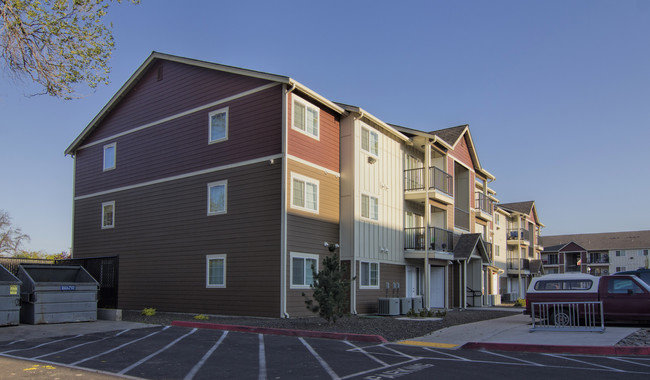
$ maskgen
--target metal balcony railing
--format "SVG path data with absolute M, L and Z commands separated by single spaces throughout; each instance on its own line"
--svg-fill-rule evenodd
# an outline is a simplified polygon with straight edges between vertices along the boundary
M 507 239 L 510 240 L 521 240 L 530 241 L 530 234 L 528 230 L 522 229 L 508 229 L 507 232 Z
M 453 252 L 453 232 L 441 228 L 433 227 L 429 227 L 429 242 L 428 249 L 436 251 L 447 252 Z M 425 250 L 426 246 L 425 234 L 425 227 L 416 227 L 412 228 L 404 228 L 405 236 L 405 249 L 421 250 Z
M 494 202 L 488 197 L 484 194 L 478 192 L 476 193 L 475 208 L 480 210 L 488 214 L 492 215 L 493 212 Z
M 431 167 L 429 170 L 429 188 L 438 190 L 450 196 L 453 196 L 453 177 L 437 167 Z M 405 181 L 404 186 L 405 191 L 416 191 L 425 189 L 424 168 L 418 168 L 414 169 L 408 169 L 404 171 L 404 177 Z
M 518 270 L 530 270 L 530 261 L 527 259 L 512 258 L 508 258 L 507 261 L 507 269 Z

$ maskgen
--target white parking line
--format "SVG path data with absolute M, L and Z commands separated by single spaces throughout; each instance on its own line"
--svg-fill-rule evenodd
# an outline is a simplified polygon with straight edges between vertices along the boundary
M 650 367 L 650 365 L 648 364 L 640 363 L 630 360 L 614 357 L 607 357 L 610 359 L 624 362 L 637 365 L 646 367 Z
M 165 326 L 164 328 L 158 331 L 152 333 L 140 338 L 131 341 L 109 350 L 89 357 L 70 364 L 74 366 L 79 364 L 96 358 L 115 351 L 132 344 L 164 331 L 170 327 L 171 326 Z
M 350 342 L 346 340 L 342 342 L 354 347 L 354 351 L 360 352 L 376 362 L 384 366 L 388 365 L 388 364 L 377 358 L 373 355 L 369 353 L 363 348 L 357 346 Z
M 25 339 L 21 339 L 19 340 L 13 341 L 9 343 L 4 345 L 5 347 L 8 346 L 13 345 L 13 344 L 25 341 Z
M 453 358 L 457 359 L 461 361 L 470 361 L 470 359 L 469 359 L 454 355 L 448 353 L 435 350 L 432 349 L 428 347 L 423 347 L 424 351 L 425 350 L 439 354 L 446 355 Z
M 267 373 L 265 355 L 265 350 L 263 334 L 258 334 L 259 340 L 259 372 L 258 379 L 261 380 L 266 380 L 267 378 Z
M 56 340 L 48 342 L 35 346 L 27 348 L 17 349 L 1 352 L 0 351 L 0 355 L 18 351 L 24 351 L 33 349 L 38 348 L 49 345 L 55 343 L 80 337 L 84 334 L 80 334 L 78 335 L 66 338 Z
M 549 356 L 557 358 L 563 359 L 580 363 L 594 366 L 606 369 L 617 372 L 626 372 L 626 371 L 619 369 L 602 365 L 597 364 L 579 360 L 560 355 L 545 353 L 543 355 Z
M 514 360 L 533 365 L 534 366 L 543 366 L 545 365 L 526 360 L 501 354 L 485 350 L 480 350 L 481 352 L 501 357 L 509 359 Z
M 118 375 L 122 375 L 128 372 L 134 368 L 142 364 L 164 351 L 168 349 L 174 345 L 188 336 L 194 334 L 198 329 L 194 327 L 191 331 L 180 337 L 176 339 L 157 351 L 149 355 L 135 363 L 123 369 L 122 371 L 118 372 Z
M 299 340 L 310 352 L 318 361 L 325 370 L 330 376 L 333 380 L 339 380 L 340 378 L 332 369 L 315 350 L 301 337 L 298 337 Z
M 192 369 L 185 377 L 184 380 L 192 380 L 194 377 L 213 353 L 217 349 L 228 334 L 228 331 L 224 331 L 221 337 L 205 355 L 201 359 Z
M 103 341 L 104 340 L 111 338 L 112 337 L 107 337 L 100 339 L 83 343 L 73 346 L 57 351 L 44 354 L 33 358 L 34 359 L 39 359 L 48 356 L 60 353 L 76 348 L 84 346 L 90 344 Z
M 402 362 L 388 365 L 363 371 L 347 375 L 340 379 L 342 379 L 343 380 L 359 376 L 366 374 L 383 370 L 393 367 L 395 367 L 407 364 L 413 362 L 421 360 L 421 358 L 416 358 Z

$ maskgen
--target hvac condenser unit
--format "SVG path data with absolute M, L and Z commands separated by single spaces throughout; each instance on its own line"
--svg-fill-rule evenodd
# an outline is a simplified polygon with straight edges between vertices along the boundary
M 415 312 L 420 312 L 423 308 L 423 301 L 422 297 L 414 297 L 413 300 L 413 305 L 412 307 Z
M 413 298 L 400 298 L 400 314 L 404 315 L 406 314 L 412 309 L 413 305 Z
M 378 315 L 388 315 L 392 316 L 399 315 L 400 309 L 400 298 L 378 298 Z

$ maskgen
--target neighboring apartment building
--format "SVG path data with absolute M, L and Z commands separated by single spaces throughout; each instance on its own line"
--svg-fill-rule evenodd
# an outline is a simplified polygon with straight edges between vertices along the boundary
M 446 308 L 490 303 L 488 295 L 496 293 L 492 278 L 501 270 L 492 265 L 493 213 L 494 193 L 487 184 L 495 178 L 481 166 L 467 125 L 427 133 L 387 124 L 360 108 L 332 102 L 291 78 L 158 53 L 153 53 L 65 151 L 74 158 L 73 254 L 75 258 L 120 255 L 118 307 L 128 309 L 151 307 L 169 311 L 281 317 L 309 315 L 302 293 L 310 294 L 311 266 L 318 268 L 323 258 L 338 249 L 352 281 L 350 308 L 353 313 L 376 313 L 378 297 L 423 295 L 427 307 Z
M 495 265 L 504 271 L 500 274 L 500 287 L 501 301 L 512 301 L 518 298 L 524 298 L 531 278 L 542 273 L 541 256 L 542 247 L 541 238 L 541 230 L 544 226 L 539 219 L 536 206 L 534 201 L 510 203 L 500 203 L 496 205 L 495 220 L 495 245 L 498 252 L 495 256 Z
M 544 236 L 542 240 L 545 248 L 543 254 L 543 262 L 546 273 L 582 272 L 599 276 L 611 274 L 622 271 L 631 270 L 650 267 L 650 230 L 639 231 L 581 234 Z

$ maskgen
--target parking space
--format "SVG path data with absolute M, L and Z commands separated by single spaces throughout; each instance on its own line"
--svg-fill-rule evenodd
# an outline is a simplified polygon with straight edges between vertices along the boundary
M 152 327 L 114 332 L 17 341 L 0 343 L 0 355 L 12 358 L 30 359 L 54 365 L 65 365 L 148 379 L 204 379 L 227 378 L 256 379 L 367 379 L 371 380 L 439 376 L 443 373 L 449 378 L 491 378 L 511 375 L 513 370 L 534 379 L 551 376 L 597 379 L 626 378 L 647 378 L 650 373 L 650 360 L 645 357 L 610 357 L 560 354 L 545 354 L 460 350 L 450 350 L 393 344 L 376 344 L 320 339 L 174 327 Z

